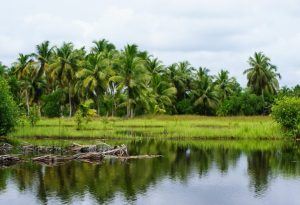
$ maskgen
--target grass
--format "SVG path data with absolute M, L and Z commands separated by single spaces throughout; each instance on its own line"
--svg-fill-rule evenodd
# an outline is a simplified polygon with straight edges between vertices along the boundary
M 16 131 L 10 134 L 9 138 L 31 138 L 70 139 L 130 139 L 134 138 L 177 139 L 207 139 L 205 140 L 249 139 L 253 140 L 260 139 L 283 139 L 285 136 L 278 124 L 273 121 L 270 117 L 266 116 L 242 117 L 214 117 L 186 115 L 182 116 L 145 116 L 132 119 L 114 118 L 96 118 L 87 124 L 85 124 L 81 130 L 76 130 L 76 124 L 74 118 L 58 118 L 50 119 L 44 118 L 34 127 L 28 125 L 17 127 Z

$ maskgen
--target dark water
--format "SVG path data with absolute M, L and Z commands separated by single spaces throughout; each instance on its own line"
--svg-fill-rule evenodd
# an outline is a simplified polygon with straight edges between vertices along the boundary
M 214 205 L 227 204 L 273 204 L 284 204 L 293 205 L 300 204 L 300 152 L 298 146 L 282 146 L 274 148 L 254 148 L 248 149 L 241 147 L 229 148 L 225 146 L 199 146 L 195 143 L 156 142 L 152 140 L 146 141 L 129 142 L 129 147 L 131 154 L 163 154 L 163 158 L 136 160 L 122 162 L 118 160 L 109 160 L 99 165 L 76 162 L 71 162 L 60 166 L 50 167 L 32 163 L 25 163 L 7 168 L 0 168 L 0 204 L 23 204 L 27 205 L 36 204 L 210 204 Z

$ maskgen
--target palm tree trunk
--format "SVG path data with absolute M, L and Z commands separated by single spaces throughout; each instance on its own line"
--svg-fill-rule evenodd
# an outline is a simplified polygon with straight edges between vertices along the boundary
M 99 117 L 100 115 L 100 97 L 97 96 L 97 113 Z
M 127 118 L 131 117 L 131 102 L 130 97 L 131 95 L 129 85 L 127 85 Z
M 134 110 L 131 106 L 130 113 L 130 118 L 133 118 L 134 116 Z
M 68 85 L 69 93 L 69 107 L 70 105 L 69 117 L 72 117 L 72 104 L 71 91 L 71 86 L 69 81 Z
M 127 118 L 131 117 L 130 116 L 131 111 L 130 104 L 130 100 L 128 97 L 127 104 Z
M 25 91 L 26 99 L 27 113 L 28 117 L 30 113 L 29 101 L 28 90 L 26 89 Z
M 263 108 L 263 113 L 261 114 L 265 115 L 265 103 L 264 94 L 264 90 L 262 90 L 262 94 Z

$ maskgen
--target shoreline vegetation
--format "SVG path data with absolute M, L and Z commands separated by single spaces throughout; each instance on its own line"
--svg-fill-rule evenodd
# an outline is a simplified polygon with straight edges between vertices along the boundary
M 158 116 L 142 116 L 131 119 L 117 118 L 94 118 L 88 123 L 83 122 L 82 128 L 79 131 L 76 127 L 76 119 L 72 118 L 43 118 L 33 127 L 28 124 L 23 124 L 23 126 L 18 126 L 15 131 L 7 136 L 11 139 L 17 138 L 22 139 L 30 138 L 43 139 L 83 139 L 135 139 L 151 138 L 158 139 L 169 139 L 212 140 L 239 140 L 243 139 L 254 140 L 274 140 L 285 139 L 285 134 L 279 125 L 268 116 L 257 116 L 247 117 L 243 116 L 225 117 L 214 117 L 190 115 L 178 116 L 179 115 L 171 116 L 162 115 Z

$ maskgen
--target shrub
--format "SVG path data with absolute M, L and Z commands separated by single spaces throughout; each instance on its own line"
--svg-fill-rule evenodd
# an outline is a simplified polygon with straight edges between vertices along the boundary
M 82 127 L 83 118 L 83 114 L 81 110 L 79 108 L 75 114 L 76 128 L 78 130 L 80 130 Z
M 33 105 L 30 109 L 30 110 L 29 114 L 28 119 L 32 127 L 34 127 L 40 119 L 39 107 L 37 105 Z
M 57 90 L 52 93 L 48 95 L 43 96 L 42 98 L 43 102 L 42 111 L 45 116 L 50 117 L 59 117 L 61 114 L 61 103 L 60 105 L 61 100 L 63 97 L 63 91 L 61 90 Z
M 17 122 L 18 113 L 18 109 L 15 103 L 9 90 L 9 87 L 6 81 L 1 77 L 0 78 L 0 136 L 5 135 L 13 129 Z
M 217 111 L 217 114 L 221 116 L 236 115 L 244 115 L 248 116 L 249 115 L 253 115 L 262 114 L 264 109 L 264 104 L 261 96 L 258 96 L 249 92 L 244 92 L 239 95 L 235 96 L 232 96 L 224 101 L 219 107 Z
M 89 108 L 92 106 L 93 102 L 92 100 L 88 100 L 83 103 L 81 103 L 79 108 L 82 114 L 82 117 L 86 119 L 86 123 L 87 123 L 91 121 L 93 117 L 97 116 L 97 111 L 94 109 Z
M 299 135 L 300 133 L 300 98 L 298 97 L 284 97 L 282 98 L 277 100 L 273 106 L 272 109 L 272 116 L 282 127 L 291 132 L 294 134 Z
M 176 107 L 178 114 L 193 114 L 193 102 L 192 104 L 191 99 L 187 99 L 189 98 L 185 99 L 184 99 L 178 102 L 177 101 Z

